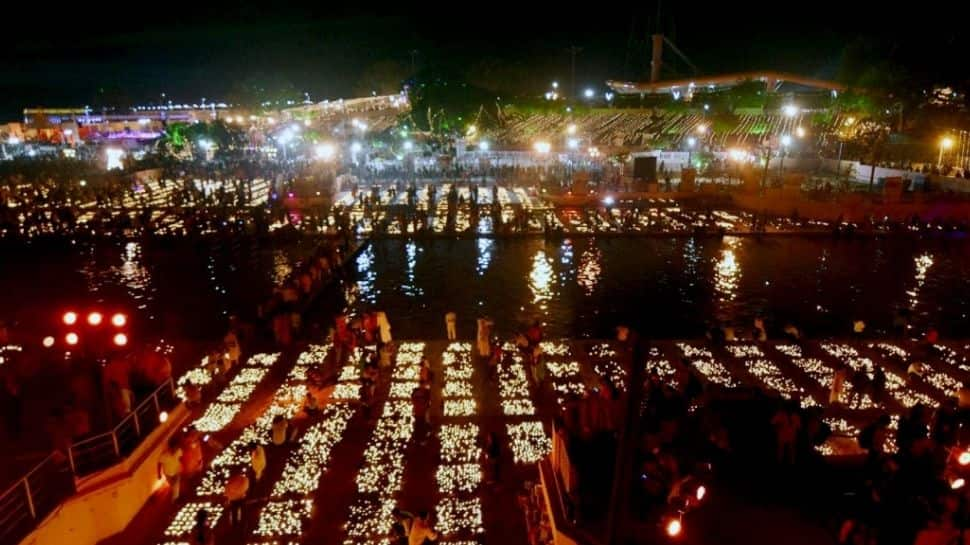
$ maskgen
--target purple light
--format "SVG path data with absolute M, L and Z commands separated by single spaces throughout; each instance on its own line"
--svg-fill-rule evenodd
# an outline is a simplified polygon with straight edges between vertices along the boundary
M 141 131 L 129 131 L 131 132 L 115 133 L 110 133 L 105 136 L 105 138 L 110 140 L 125 139 L 130 139 L 145 140 L 157 138 L 161 136 L 161 132 Z
M 288 198 L 293 198 L 294 196 L 295 195 L 291 192 L 289 193 L 288 194 Z

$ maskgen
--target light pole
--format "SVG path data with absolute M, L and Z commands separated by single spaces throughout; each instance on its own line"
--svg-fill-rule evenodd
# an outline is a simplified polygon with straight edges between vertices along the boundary
M 837 162 L 836 167 L 836 183 L 838 183 L 839 178 L 841 171 L 841 162 L 843 154 L 843 148 L 844 142 L 841 137 L 842 136 L 837 135 L 839 145 L 838 150 Z
M 583 48 L 574 45 L 567 48 L 571 55 L 571 75 L 572 97 L 574 100 L 577 98 L 576 81 L 576 55 L 581 52 Z
M 941 169 L 943 165 L 943 156 L 945 151 L 949 149 L 953 146 L 953 140 L 948 136 L 944 136 L 940 141 L 940 150 L 938 160 L 938 165 Z
M 780 151 L 780 161 L 779 176 L 783 178 L 784 164 L 784 158 L 787 153 L 788 149 L 792 142 L 791 136 L 786 134 L 781 137 L 780 142 L 782 147 Z

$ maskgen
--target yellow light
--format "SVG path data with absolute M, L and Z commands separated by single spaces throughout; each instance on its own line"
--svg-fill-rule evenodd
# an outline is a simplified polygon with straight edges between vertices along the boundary
M 943 137 L 940 142 L 941 148 L 945 150 L 950 149 L 953 145 L 954 143 L 952 138 L 948 137 Z
M 50 336 L 48 336 L 44 338 L 42 342 L 44 347 L 49 348 L 53 346 L 55 342 L 55 341 L 54 337 Z
M 963 466 L 970 465 L 970 451 L 964 451 L 959 455 L 958 459 L 958 463 Z
M 75 345 L 78 343 L 79 339 L 78 335 L 75 333 L 71 332 L 66 335 L 65 339 L 67 344 L 70 345 Z
M 845 121 L 845 125 L 848 126 L 852 126 L 856 121 L 856 119 L 854 117 L 850 116 Z
M 961 489 L 965 484 L 965 480 L 962 478 L 957 478 L 950 483 L 951 489 L 956 490 Z
M 707 125 L 703 124 L 699 124 L 696 128 L 696 132 L 700 134 L 704 134 L 706 133 L 708 129 Z
M 94 326 L 100 325 L 103 319 L 102 313 L 97 312 L 93 312 L 88 315 L 87 320 L 88 324 Z
M 71 311 L 64 314 L 63 319 L 63 323 L 66 325 L 74 325 L 77 320 L 77 314 Z
M 544 141 L 538 141 L 534 143 L 533 147 L 535 151 L 542 154 L 548 153 L 551 149 L 551 143 Z
M 127 320 L 126 316 L 122 313 L 118 313 L 112 316 L 112 324 L 117 327 L 122 327 L 126 324 Z
M 118 333 L 113 337 L 113 341 L 115 345 L 121 347 L 127 345 L 128 341 L 127 336 L 123 333 Z
M 167 411 L 163 411 L 159 413 L 159 423 L 163 423 L 167 422 L 169 415 Z
M 574 124 L 570 124 L 567 128 L 567 133 L 571 135 L 572 135 L 576 134 L 577 130 L 577 126 Z
M 477 126 L 473 124 L 468 127 L 466 133 L 469 136 L 473 135 L 477 133 Z
M 801 127 L 797 127 L 796 130 L 796 136 L 800 138 L 804 137 L 806 133 L 805 129 Z

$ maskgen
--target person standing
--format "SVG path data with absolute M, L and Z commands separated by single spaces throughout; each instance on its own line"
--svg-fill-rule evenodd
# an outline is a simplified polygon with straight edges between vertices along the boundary
M 376 319 L 379 330 L 379 338 L 382 346 L 392 342 L 391 326 L 388 320 L 386 313 L 381 311 L 376 314 Z
M 254 472 L 254 480 L 258 482 L 261 478 L 267 464 L 265 451 L 262 445 L 254 442 L 250 447 L 250 460 L 251 466 Z
M 181 461 L 184 474 L 192 476 L 201 472 L 203 464 L 202 439 L 201 434 L 194 426 L 189 426 L 187 430 L 183 435 L 180 442 L 180 448 L 182 452 Z
M 208 524 L 209 512 L 205 509 L 199 509 L 196 514 L 196 519 L 192 534 L 193 534 L 195 541 L 195 545 L 210 545 L 213 539 L 213 535 Z
M 408 529 L 408 545 L 423 545 L 426 540 L 435 541 L 439 538 L 439 534 L 434 530 L 427 520 L 428 516 L 427 512 L 422 511 L 410 521 Z
M 230 525 L 234 526 L 242 521 L 243 512 L 243 508 L 250 483 L 243 469 L 233 474 L 226 483 L 224 493 L 228 506 L 230 521 Z
M 795 441 L 801 428 L 801 421 L 800 417 L 792 407 L 786 406 L 782 406 L 776 413 L 770 422 L 774 428 L 776 437 L 776 459 L 779 464 L 793 465 L 795 461 Z
M 276 415 L 273 419 L 271 426 L 271 439 L 274 445 L 280 446 L 286 443 L 288 438 L 288 431 L 289 423 L 285 416 L 281 415 Z
M 844 388 L 844 384 L 848 376 L 848 368 L 844 365 L 840 364 L 834 371 L 830 389 L 829 402 L 831 404 L 836 404 L 841 403 L 841 399 Z
M 480 358 L 488 358 L 491 353 L 491 348 L 490 343 L 493 324 L 490 318 L 487 317 L 478 319 L 477 342 L 477 346 Z
M 754 318 L 754 339 L 760 342 L 764 342 L 767 341 L 767 335 L 764 323 L 764 319 L 759 316 Z
M 236 334 L 233 330 L 229 330 L 224 338 L 226 365 L 226 367 L 230 369 L 239 363 L 241 356 L 241 350 L 238 338 Z
M 431 400 L 430 384 L 426 382 L 422 382 L 418 387 L 414 389 L 411 396 L 414 420 L 414 435 L 422 445 L 427 441 L 427 437 L 429 433 L 429 411 Z
M 456 341 L 456 319 L 457 321 L 456 312 L 450 311 L 445 314 L 445 318 L 447 338 L 450 341 Z
M 501 468 L 502 446 L 495 432 L 491 430 L 486 437 L 485 447 L 484 451 L 487 459 L 489 473 L 487 477 L 487 484 L 491 484 L 502 481 L 500 472 Z
M 23 411 L 23 404 L 20 387 L 19 383 L 12 370 L 8 368 L 2 377 L 3 395 L 5 401 L 4 406 L 4 413 L 7 427 L 8 437 L 13 438 L 19 437 L 22 431 Z
M 159 457 L 158 468 L 159 474 L 169 483 L 171 501 L 174 502 L 178 499 L 180 491 L 181 465 L 182 450 L 179 446 L 177 439 L 173 437 L 169 440 L 165 449 Z
M 526 331 L 526 335 L 531 351 L 530 357 L 534 363 L 538 362 L 541 351 L 541 344 L 543 337 L 543 333 L 541 323 L 536 319 L 531 326 Z

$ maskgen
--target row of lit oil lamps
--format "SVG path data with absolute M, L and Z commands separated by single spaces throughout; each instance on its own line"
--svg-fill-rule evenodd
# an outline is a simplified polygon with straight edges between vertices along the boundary
M 758 380 L 768 389 L 787 399 L 798 399 L 803 407 L 820 406 L 819 402 L 809 394 L 770 360 L 757 344 L 729 344 L 725 348 L 731 355 L 743 361 L 746 371 Z M 717 361 L 709 349 L 684 343 L 676 344 L 693 367 L 710 382 L 727 387 L 737 386 L 740 382 L 722 363 Z M 818 358 L 805 357 L 800 346 L 793 344 L 779 344 L 772 347 L 815 382 L 822 391 L 829 391 L 832 385 L 835 369 Z M 918 386 L 910 384 L 901 374 L 883 365 L 886 376 L 886 392 L 903 407 L 910 408 L 919 403 L 933 408 L 938 404 L 935 397 L 925 394 Z M 848 344 L 840 343 L 820 343 L 821 350 L 853 371 L 867 374 L 869 378 L 873 377 L 876 363 Z M 963 384 L 955 376 L 939 366 L 923 363 L 921 382 L 937 393 L 937 397 L 953 397 Z M 878 406 L 866 393 L 855 392 L 852 382 L 845 380 L 841 400 L 850 409 L 872 409 Z M 869 343 L 869 348 L 879 351 L 883 356 L 905 362 L 911 359 L 909 352 L 898 345 L 888 342 Z M 845 419 L 829 417 L 825 419 L 837 435 L 855 436 L 859 428 Z M 967 364 L 958 352 L 941 344 L 938 348 L 943 360 L 956 367 Z M 891 433 L 882 449 L 888 452 L 896 451 L 895 439 Z M 834 454 L 832 447 L 827 444 L 818 447 L 823 454 Z M 890 429 L 894 431 L 900 419 L 898 414 L 892 416 Z
M 328 347 L 312 345 L 301 354 L 283 382 L 276 390 L 268 407 L 210 462 L 192 499 L 177 511 L 164 532 L 165 543 L 183 543 L 193 530 L 198 510 L 204 509 L 209 512 L 208 525 L 215 526 L 224 512 L 221 496 L 229 477 L 234 473 L 246 470 L 250 463 L 251 444 L 269 445 L 273 419 L 278 415 L 290 419 L 301 409 L 307 394 L 307 371 L 312 367 L 321 365 L 327 356 Z M 253 537 L 259 541 L 300 535 L 306 522 L 312 517 L 313 501 L 306 498 L 316 490 L 335 446 L 339 443 L 348 424 L 356 409 L 347 399 L 325 406 L 319 418 L 304 431 L 294 449 L 289 451 L 281 474 L 272 485 L 268 500 L 260 511 Z M 279 354 L 257 354 L 252 357 L 220 394 L 235 401 L 212 403 L 225 406 L 215 411 L 207 411 L 193 423 L 198 429 L 216 431 L 225 427 L 233 418 L 226 419 L 225 412 L 237 413 L 245 400 L 239 391 L 250 390 L 248 384 L 257 377 L 262 377 L 277 360 Z M 341 374 L 338 386 L 356 382 L 355 354 Z M 253 373 L 254 368 L 265 372 Z

